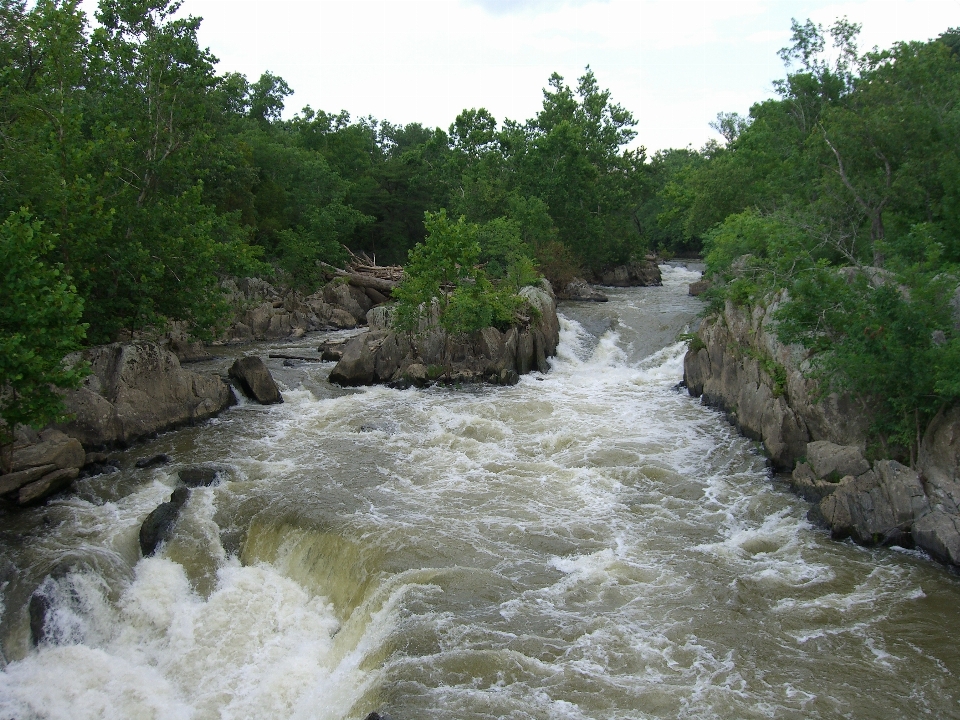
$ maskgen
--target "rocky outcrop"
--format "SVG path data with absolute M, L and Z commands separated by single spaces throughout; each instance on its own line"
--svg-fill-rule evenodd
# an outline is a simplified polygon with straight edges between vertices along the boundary
M 80 442 L 55 429 L 48 428 L 37 437 L 25 437 L 22 433 L 12 450 L 11 472 L 0 476 L 0 495 L 20 506 L 33 504 L 69 486 L 78 476 L 87 456 Z
M 695 297 L 699 296 L 706 292 L 710 287 L 709 281 L 705 280 L 700 280 L 689 284 L 688 293 L 689 295 Z
M 662 286 L 662 280 L 660 268 L 654 258 L 649 257 L 643 261 L 632 261 L 626 264 L 618 266 L 596 274 L 593 279 L 597 284 L 618 287 L 653 286 Z
M 156 343 L 136 342 L 127 344 L 116 343 L 89 349 L 81 357 L 90 363 L 91 372 L 79 390 L 66 392 L 64 399 L 67 411 L 74 418 L 61 426 L 61 430 L 87 447 L 123 446 L 161 431 L 207 419 L 217 414 L 234 402 L 231 390 L 217 375 L 191 372 L 182 368 L 176 355 Z
M 733 423 L 748 437 L 762 442 L 774 466 L 782 470 L 792 470 L 797 459 L 805 455 L 808 442 L 824 440 L 840 445 L 864 446 L 868 417 L 865 406 L 848 397 L 829 395 L 817 401 L 817 384 L 804 376 L 805 358 L 800 348 L 783 345 L 776 338 L 771 326 L 773 314 L 779 305 L 775 299 L 767 305 L 748 310 L 727 302 L 723 313 L 705 319 L 684 360 L 684 379 L 691 395 L 703 398 L 704 403 L 724 409 Z
M 862 544 L 890 544 L 919 547 L 943 562 L 960 565 L 960 407 L 944 409 L 929 426 L 919 448 L 916 471 L 891 460 L 877 460 L 871 465 L 864 456 L 870 410 L 865 404 L 849 397 L 829 395 L 818 400 L 816 382 L 804 377 L 808 362 L 801 349 L 777 342 L 771 322 L 780 298 L 749 310 L 726 303 L 723 313 L 705 319 L 684 360 L 684 378 L 691 395 L 703 397 L 704 403 L 721 407 L 745 435 L 763 442 L 773 465 L 779 470 L 792 470 L 791 485 L 796 492 L 815 504 L 810 516 L 828 527 L 835 538 L 849 537 Z
M 520 375 L 535 370 L 546 373 L 549 368 L 546 358 L 555 354 L 559 339 L 559 322 L 556 312 L 556 302 L 549 284 L 544 281 L 541 286 L 523 288 L 521 293 L 535 310 L 528 325 L 512 327 L 504 332 L 490 326 L 467 336 L 452 336 L 434 323 L 424 325 L 418 333 L 402 333 L 388 329 L 388 316 L 378 318 L 373 322 L 379 328 L 353 338 L 343 345 L 343 355 L 331 373 L 330 380 L 341 385 L 366 385 L 378 383 L 392 383 L 400 386 L 423 385 L 433 382 L 463 383 L 484 381 L 499 384 L 514 384 Z
M 235 319 L 223 338 L 229 342 L 246 342 L 256 340 L 279 339 L 300 335 L 309 331 L 354 328 L 365 323 L 366 312 L 374 305 L 384 301 L 384 296 L 376 290 L 365 290 L 351 285 L 345 280 L 335 280 L 315 293 L 306 296 L 294 290 L 279 290 L 265 281 L 255 278 L 225 281 L 224 288 L 231 296 L 231 303 L 236 309 Z
M 563 294 L 563 299 L 574 301 L 599 302 L 608 302 L 609 298 L 605 294 L 589 284 L 581 278 L 574 278 L 565 288 Z
M 283 399 L 276 383 L 261 359 L 255 356 L 246 356 L 235 361 L 229 370 L 229 376 L 235 380 L 245 395 L 261 404 L 273 404 L 282 403 Z

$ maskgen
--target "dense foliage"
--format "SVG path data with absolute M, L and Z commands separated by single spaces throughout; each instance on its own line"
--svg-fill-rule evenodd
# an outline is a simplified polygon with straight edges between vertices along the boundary
M 410 325 L 436 300 L 442 324 L 458 332 L 512 321 L 518 286 L 541 273 L 561 288 L 576 274 L 591 275 L 650 251 L 705 254 L 715 299 L 756 304 L 785 291 L 779 317 L 782 339 L 806 345 L 824 390 L 844 389 L 865 395 L 877 410 L 874 436 L 886 453 L 910 456 L 931 416 L 960 396 L 960 297 L 956 292 L 960 258 L 960 32 L 861 54 L 856 45 L 858 27 L 842 19 L 829 28 L 794 22 L 793 43 L 780 54 L 791 70 L 776 85 L 780 97 L 755 104 L 747 116 L 720 112 L 714 125 L 725 142 L 655 153 L 627 147 L 635 138 L 635 119 L 602 89 L 589 66 L 573 88 L 555 74 L 548 79 L 540 112 L 526 122 L 498 121 L 484 108 L 463 110 L 446 131 L 306 108 L 288 120 L 282 114 L 292 88 L 269 71 L 253 82 L 236 73 L 217 75 L 215 58 L 197 43 L 198 22 L 171 0 L 101 0 L 93 23 L 74 0 L 0 0 L 0 205 L 5 247 L 18 243 L 27 285 L 4 290 L 4 344 L 32 335 L 37 383 L 71 384 L 77 378 L 60 374 L 63 354 L 83 341 L 103 342 L 180 319 L 201 337 L 215 333 L 228 312 L 221 284 L 226 275 L 274 274 L 280 283 L 314 291 L 350 247 L 389 263 L 409 263 L 398 318 Z M 5 413 L 25 375 L 14 358 L 0 376 Z M 4 417 L 9 422 L 49 417 L 39 406 Z M 51 307 L 60 307 L 60 326 L 52 325 Z
M 781 98 L 753 105 L 748 118 L 720 114 L 717 124 L 728 140 L 687 163 L 663 185 L 661 224 L 675 226 L 689 240 L 702 240 L 716 300 L 748 304 L 763 303 L 785 290 L 778 314 L 781 340 L 803 344 L 810 351 L 811 370 L 824 392 L 845 389 L 867 399 L 873 409 L 874 452 L 914 460 L 923 432 L 936 413 L 960 397 L 960 210 L 960 34 L 952 30 L 929 42 L 898 43 L 888 50 L 860 53 L 855 44 L 859 27 L 841 19 L 827 30 L 810 22 L 793 24 L 793 45 L 780 54 L 795 71 L 776 84 Z
M 4 231 L 10 237 L 27 229 L 44 238 L 35 261 L 72 280 L 78 300 L 64 316 L 64 346 L 46 345 L 42 352 L 50 381 L 60 382 L 52 369 L 84 333 L 88 342 L 106 342 L 177 319 L 201 337 L 211 337 L 229 314 L 221 282 L 229 275 L 274 275 L 279 283 L 313 291 L 325 280 L 324 263 L 337 265 L 349 249 L 365 252 L 385 263 L 420 262 L 460 233 L 471 236 L 468 243 L 457 242 L 457 263 L 473 280 L 458 276 L 445 316 L 450 327 L 465 328 L 487 320 L 503 324 L 512 312 L 506 289 L 540 270 L 559 282 L 645 251 L 635 214 L 644 193 L 643 152 L 623 150 L 633 136 L 634 118 L 602 91 L 589 67 L 573 92 L 558 75 L 550 78 L 541 113 L 525 123 L 496 121 L 485 109 L 465 110 L 446 131 L 306 109 L 284 121 L 284 100 L 293 92 L 283 79 L 267 71 L 253 83 L 239 73 L 216 74 L 214 57 L 197 43 L 199 20 L 185 14 L 178 0 L 101 0 L 93 21 L 82 13 L 79 0 L 0 0 L 0 217 L 17 214 Z M 5 368 L 0 386 L 9 389 L 19 376 Z M 20 307 L 22 327 L 30 327 L 29 308 Z
M 46 233 L 40 224 L 24 211 L 9 215 L 0 226 L 0 376 L 5 380 L 0 395 L 0 461 L 3 471 L 8 471 L 9 464 L 6 452 L 13 438 L 13 429 L 19 424 L 39 426 L 58 418 L 64 407 L 56 388 L 76 387 L 82 379 L 85 368 L 81 365 L 66 365 L 61 361 L 65 354 L 77 349 L 84 337 L 85 326 L 79 323 L 83 304 L 60 264 L 51 265 L 40 259 L 52 249 L 55 238 Z

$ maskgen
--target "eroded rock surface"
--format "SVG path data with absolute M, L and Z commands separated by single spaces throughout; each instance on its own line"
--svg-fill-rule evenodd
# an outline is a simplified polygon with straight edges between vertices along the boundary
M 92 371 L 80 389 L 65 393 L 66 410 L 75 417 L 59 428 L 68 435 L 80 441 L 85 447 L 124 446 L 155 433 L 213 417 L 234 402 L 231 390 L 218 375 L 198 373 L 183 369 L 175 354 L 158 344 L 149 342 L 136 342 L 125 344 L 117 343 L 88 349 L 82 356 L 90 362 Z
M 342 356 L 330 375 L 330 381 L 343 385 L 367 385 L 377 383 L 394 383 L 400 385 L 423 385 L 431 382 L 464 383 L 484 381 L 499 384 L 514 384 L 520 375 L 534 370 L 548 372 L 547 358 L 554 355 L 559 341 L 559 321 L 556 314 L 556 302 L 549 284 L 545 282 L 540 286 L 523 288 L 521 293 L 536 311 L 528 326 L 510 328 L 505 333 L 490 326 L 468 336 L 453 336 L 435 325 L 424 326 L 419 333 L 399 333 L 387 328 L 387 318 L 375 319 L 377 329 L 355 337 L 343 345 Z
M 282 403 L 283 399 L 277 385 L 269 371 L 261 359 L 255 356 L 246 356 L 235 361 L 229 370 L 230 377 L 235 379 L 245 395 L 261 404 L 273 404 Z

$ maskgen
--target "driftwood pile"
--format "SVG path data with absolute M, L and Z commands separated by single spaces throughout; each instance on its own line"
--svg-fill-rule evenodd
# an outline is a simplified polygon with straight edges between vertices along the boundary
M 335 276 L 346 278 L 350 284 L 363 289 L 372 289 L 382 294 L 386 298 L 390 298 L 393 290 L 403 278 L 403 268 L 399 266 L 380 266 L 363 251 L 358 255 L 347 249 L 349 259 L 346 268 L 340 268 L 324 263 L 324 267 Z

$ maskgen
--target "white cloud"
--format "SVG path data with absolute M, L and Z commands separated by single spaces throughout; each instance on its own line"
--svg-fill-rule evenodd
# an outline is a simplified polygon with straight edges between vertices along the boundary
M 267 69 L 285 78 L 297 94 L 287 103 L 290 114 L 306 104 L 329 111 L 348 110 L 354 117 L 372 115 L 398 123 L 416 122 L 446 128 L 463 108 L 484 106 L 500 119 L 526 120 L 537 112 L 549 73 L 557 71 L 573 84 L 589 63 L 602 86 L 640 119 L 638 142 L 653 148 L 702 144 L 714 134 L 707 125 L 719 111 L 746 112 L 751 104 L 771 95 L 771 81 L 784 74 L 776 51 L 789 42 L 790 17 L 828 24 L 843 14 L 864 25 L 862 47 L 887 46 L 897 39 L 926 39 L 960 22 L 959 0 L 782 0 L 774 3 L 757 0 L 555 0 L 185 0 L 184 12 L 205 17 L 199 37 L 221 60 L 220 71 L 239 71 L 254 79 Z

